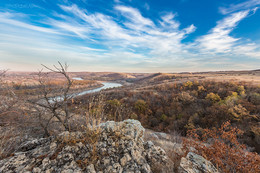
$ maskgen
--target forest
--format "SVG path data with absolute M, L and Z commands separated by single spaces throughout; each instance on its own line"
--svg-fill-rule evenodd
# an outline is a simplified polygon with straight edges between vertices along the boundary
M 260 87 L 245 83 L 205 81 L 189 81 L 182 83 L 175 83 L 174 81 L 166 84 L 152 85 L 133 89 L 127 88 L 117 89 L 116 92 L 106 92 L 103 100 L 105 100 L 105 113 L 109 119 L 116 120 L 131 118 L 139 120 L 146 128 L 169 133 L 176 131 L 183 136 L 186 136 L 188 130 L 208 128 L 218 128 L 225 122 L 230 121 L 232 126 L 237 127 L 243 131 L 243 135 L 240 139 L 241 142 L 246 144 L 251 147 L 252 151 L 260 152 L 260 128 L 259 124 L 260 106 Z M 85 105 L 89 99 L 87 95 L 86 97 L 79 98 L 73 103 L 79 106 L 82 104 Z

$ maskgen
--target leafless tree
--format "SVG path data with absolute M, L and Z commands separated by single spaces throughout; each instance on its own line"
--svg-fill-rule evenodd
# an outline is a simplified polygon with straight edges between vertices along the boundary
M 17 121 L 21 112 L 18 109 L 20 102 L 19 98 L 18 98 L 13 89 L 12 85 L 7 83 L 4 79 L 7 72 L 7 70 L 0 70 L 0 159 L 5 157 L 7 156 L 14 151 L 16 145 L 19 141 L 17 137 L 22 133 L 19 125 L 20 125 Z
M 72 81 L 69 76 L 67 71 L 68 67 L 69 66 L 65 63 L 64 65 L 59 62 L 58 61 L 59 66 L 58 67 L 54 65 L 53 64 L 53 68 L 50 68 L 44 65 L 41 65 L 52 73 L 59 74 L 63 76 L 66 80 L 66 83 L 61 87 L 57 89 L 59 90 L 51 88 L 48 83 L 46 79 L 48 78 L 49 73 L 45 73 L 41 71 L 38 74 L 38 81 L 40 84 L 39 99 L 34 101 L 29 101 L 34 104 L 35 111 L 36 109 L 38 119 L 41 126 L 44 130 L 45 134 L 45 136 L 49 136 L 50 135 L 48 129 L 49 126 L 52 121 L 52 120 L 56 120 L 60 123 L 61 123 L 64 128 L 64 129 L 68 131 L 70 129 L 69 120 L 71 116 L 68 106 L 71 101 L 72 96 L 69 92 L 72 85 Z M 56 95 L 59 94 L 59 96 Z
M 13 111 L 12 108 L 17 104 L 18 100 L 18 99 L 11 86 L 6 83 L 3 79 L 4 78 L 7 71 L 8 70 L 0 70 L 0 98 L 1 96 L 0 103 L 0 117 L 2 117 L 9 113 Z

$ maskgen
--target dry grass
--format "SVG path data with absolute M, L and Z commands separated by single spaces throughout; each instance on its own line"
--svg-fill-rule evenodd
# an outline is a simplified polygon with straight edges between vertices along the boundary
M 72 145 L 72 146 L 78 143 L 80 143 L 87 144 L 91 149 L 89 150 L 90 154 L 89 157 L 88 157 L 83 160 L 77 160 L 76 163 L 84 170 L 86 169 L 88 165 L 92 164 L 96 164 L 96 163 L 100 158 L 100 157 L 97 151 L 97 145 L 100 140 L 101 129 L 98 125 L 103 122 L 104 122 L 105 117 L 104 116 L 104 106 L 103 95 L 101 94 L 96 97 L 92 97 L 92 98 L 88 103 L 84 109 L 84 112 L 85 116 L 83 115 L 74 116 L 74 118 L 71 122 L 70 127 L 71 132 L 66 133 L 62 138 L 58 138 L 58 146 L 56 151 L 52 157 L 52 159 L 55 159 L 59 153 L 60 152 L 62 151 L 63 147 L 68 145 Z M 77 132 L 72 132 L 72 131 L 76 131 Z
M 11 156 L 15 150 L 18 145 L 19 144 L 21 143 L 20 138 L 20 136 L 23 136 L 13 127 L 0 127 L 0 160 L 7 157 Z

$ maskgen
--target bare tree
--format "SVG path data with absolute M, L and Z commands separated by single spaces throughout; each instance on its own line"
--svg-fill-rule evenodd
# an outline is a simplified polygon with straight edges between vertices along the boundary
M 69 120 L 71 117 L 69 109 L 69 104 L 71 101 L 72 96 L 69 92 L 72 85 L 72 81 L 69 76 L 67 72 L 68 66 L 66 63 L 64 65 L 59 62 L 58 61 L 59 66 L 58 67 L 54 65 L 52 69 L 44 65 L 41 65 L 51 72 L 51 73 L 45 73 L 41 71 L 38 74 L 38 81 L 40 84 L 39 99 L 34 101 L 30 101 L 34 106 L 35 110 L 37 111 L 37 115 L 39 122 L 45 133 L 45 137 L 50 135 L 48 129 L 49 126 L 52 121 L 52 120 L 56 120 L 60 123 L 61 123 L 64 128 L 64 129 L 68 131 L 70 129 Z M 62 75 L 66 80 L 66 83 L 61 87 L 57 89 L 53 89 L 47 81 L 48 75 L 52 73 Z
M 24 121 L 20 121 L 20 114 L 22 114 L 20 110 L 19 111 L 19 106 L 21 101 L 17 96 L 14 91 L 12 85 L 5 81 L 5 77 L 7 70 L 0 70 L 0 159 L 6 157 L 11 153 L 14 151 L 15 147 L 19 141 L 17 137 L 21 135 L 22 131 L 20 127 L 20 123 L 18 123 L 18 121 L 22 122 Z
M 8 70 L 0 70 L 0 81 L 2 81 L 2 77 L 4 76 L 7 71 Z
M 18 99 L 11 86 L 2 79 L 4 78 L 7 71 L 8 70 L 0 70 L 0 98 L 1 96 L 0 103 L 0 117 L 5 115 L 13 111 L 12 108 L 17 104 L 18 100 Z

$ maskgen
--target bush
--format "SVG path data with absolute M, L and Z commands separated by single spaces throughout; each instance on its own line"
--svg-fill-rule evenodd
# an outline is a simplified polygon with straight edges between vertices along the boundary
M 228 110 L 230 114 L 234 117 L 235 120 L 240 120 L 248 116 L 249 116 L 249 112 L 240 104 L 239 104 L 237 105 L 236 105 Z
M 194 85 L 193 84 L 191 81 L 186 81 L 188 82 L 184 83 L 184 86 L 190 88 Z
M 250 93 L 249 100 L 249 101 L 256 105 L 259 105 L 260 103 L 260 94 L 258 93 L 252 93 L 251 95 Z
M 211 92 L 212 93 L 206 94 L 208 95 L 204 98 L 208 100 L 209 100 L 214 103 L 219 102 L 221 99 L 219 95 L 217 94 L 215 94 Z
M 168 115 L 162 114 L 160 119 L 162 120 L 160 121 L 166 121 L 168 117 L 166 116 Z
M 245 86 L 240 85 L 242 86 L 238 86 L 237 90 L 240 95 L 245 95 L 245 91 L 246 91 L 244 87 Z
M 220 128 L 216 129 L 217 128 L 211 129 L 196 129 L 188 131 L 188 136 L 192 139 L 184 139 L 183 143 L 187 153 L 191 147 L 195 148 L 198 154 L 199 154 L 206 158 L 210 161 L 214 163 L 217 168 L 225 172 L 259 172 L 260 168 L 260 156 L 256 153 L 246 151 L 246 146 L 239 143 L 237 137 L 243 133 L 242 131 L 236 128 L 231 127 L 230 121 L 223 124 Z
M 187 92 L 181 92 L 178 97 L 179 101 L 180 101 L 184 104 L 189 104 L 191 103 L 196 99 Z
M 140 114 L 144 114 L 147 108 L 147 105 L 145 101 L 143 100 L 137 100 L 134 106 L 138 113 Z

